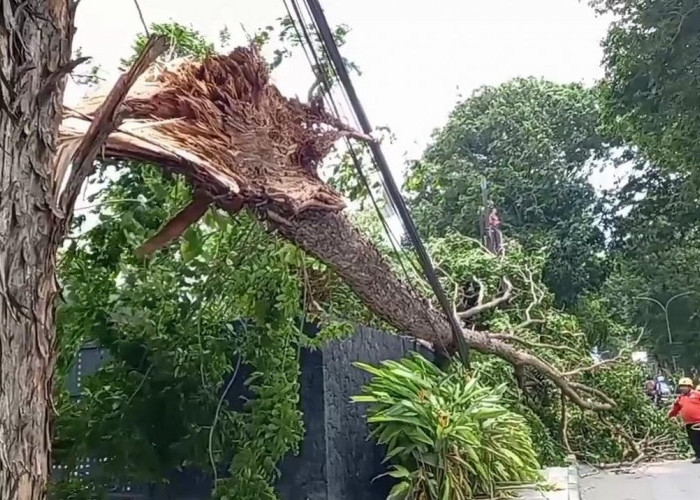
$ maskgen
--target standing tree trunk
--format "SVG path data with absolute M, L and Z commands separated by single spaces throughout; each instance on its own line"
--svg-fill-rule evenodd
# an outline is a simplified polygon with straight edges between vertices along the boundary
M 0 497 L 4 500 L 30 500 L 44 498 L 51 468 L 50 464 L 53 375 L 55 360 L 56 253 L 64 233 L 66 218 L 57 207 L 51 163 L 60 119 L 65 76 L 71 69 L 70 59 L 73 28 L 73 2 L 69 0 L 4 0 L 0 20 Z

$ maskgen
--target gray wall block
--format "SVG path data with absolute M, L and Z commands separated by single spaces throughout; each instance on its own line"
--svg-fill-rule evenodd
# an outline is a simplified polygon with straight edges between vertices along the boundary
M 384 500 L 394 481 L 387 477 L 373 480 L 387 470 L 382 463 L 385 451 L 370 440 L 365 415 L 367 407 L 350 402 L 351 397 L 360 393 L 363 385 L 369 381 L 369 375 L 352 365 L 356 361 L 375 363 L 388 359 L 398 360 L 415 349 L 414 341 L 405 337 L 391 335 L 367 328 L 360 328 L 354 336 L 343 341 L 330 342 L 323 350 L 303 350 L 301 356 L 301 390 L 300 398 L 306 432 L 298 455 L 285 458 L 280 465 L 281 476 L 276 486 L 282 500 Z M 168 486 L 146 487 L 130 486 L 140 494 L 131 495 L 123 489 L 113 498 L 193 500 L 208 499 L 212 481 L 209 472 L 188 470 L 171 474 Z M 81 353 L 69 379 L 69 388 L 76 397 L 80 394 L 83 378 L 95 372 L 108 357 L 94 346 L 87 346 Z M 232 407 L 240 407 L 240 396 L 247 392 L 242 383 L 246 377 L 240 372 L 226 399 Z M 421 350 L 426 357 L 432 354 Z M 242 367 L 243 374 L 249 369 Z

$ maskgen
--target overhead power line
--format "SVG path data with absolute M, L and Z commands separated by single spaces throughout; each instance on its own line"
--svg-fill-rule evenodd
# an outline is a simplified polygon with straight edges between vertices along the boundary
M 134 3 L 144 30 L 145 35 L 147 38 L 150 37 L 149 29 L 144 16 L 140 5 L 138 0 L 134 0 Z
M 325 91 L 320 94 L 326 104 L 340 120 L 343 116 L 338 105 L 333 98 L 334 81 L 340 82 L 336 73 L 331 68 L 331 75 L 327 74 L 319 56 L 307 25 L 307 20 L 301 10 L 297 0 L 283 0 L 288 15 L 300 42 L 309 65 Z M 368 178 L 362 168 L 362 161 L 351 140 L 346 137 L 345 143 L 353 165 L 362 184 L 365 188 L 384 230 L 404 276 L 411 287 L 412 279 L 407 270 L 404 262 L 407 258 L 410 264 L 418 275 L 422 275 L 422 270 L 418 268 L 415 262 L 406 255 L 406 251 L 401 247 L 400 242 L 390 227 L 373 191 Z M 306 11 L 310 18 L 308 23 L 313 29 L 316 25 L 306 4 Z M 329 54 L 323 45 L 321 48 L 327 60 L 331 60 Z M 352 112 L 347 95 L 343 92 L 349 111 Z M 355 117 L 355 126 L 360 127 Z
M 388 165 L 385 157 L 378 143 L 373 141 L 369 143 L 369 148 L 380 173 L 389 198 L 401 220 L 407 234 L 415 250 L 426 277 L 442 308 L 449 321 L 462 360 L 465 365 L 469 365 L 469 346 L 464 338 L 460 324 L 439 280 L 437 273 Z M 324 47 L 343 88 L 346 93 L 355 116 L 363 132 L 369 135 L 373 130 L 353 85 L 321 6 L 318 0 L 304 0 L 309 10 L 322 41 Z

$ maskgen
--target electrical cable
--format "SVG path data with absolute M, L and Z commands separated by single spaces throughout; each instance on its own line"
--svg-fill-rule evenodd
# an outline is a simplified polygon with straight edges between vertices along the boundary
M 353 111 L 353 107 L 350 101 L 349 96 L 337 72 L 334 67 L 331 67 L 331 71 L 336 77 L 343 97 L 348 110 L 353 119 L 355 128 L 360 130 L 361 126 L 357 116 Z M 380 176 L 381 183 L 387 196 L 387 200 L 389 204 L 396 215 L 398 212 L 390 196 L 388 196 L 388 190 L 384 178 Z M 318 26 L 309 6 L 308 2 L 304 1 L 305 9 L 307 13 L 312 20 L 312 24 L 318 33 Z M 321 47 L 328 61 L 333 61 L 328 48 L 324 42 Z M 375 171 L 380 171 L 373 155 L 371 159 Z M 345 64 L 341 56 L 340 61 L 345 69 Z M 336 112 L 336 114 L 340 119 L 340 113 Z M 418 274 L 423 274 L 420 270 Z M 335 39 L 333 36 L 333 40 L 335 44 Z
M 384 180 L 387 193 L 404 225 L 407 234 L 417 254 L 427 279 L 447 317 L 451 326 L 462 362 L 468 367 L 469 361 L 469 347 L 463 336 L 461 327 L 443 289 L 433 265 L 399 189 L 394 180 L 383 152 L 376 142 L 370 142 L 369 147 L 381 175 Z M 348 96 L 354 112 L 363 132 L 368 135 L 372 133 L 372 128 L 362 105 L 358 97 L 322 9 L 318 0 L 305 0 L 325 48 L 328 52 L 330 60 L 341 83 Z
M 362 164 L 350 140 L 345 138 L 346 144 L 356 170 L 365 187 L 387 235 L 394 252 L 407 280 L 411 285 L 411 278 L 407 272 L 403 263 L 403 259 L 408 259 L 411 266 L 418 276 L 423 276 L 424 272 L 413 259 L 408 257 L 404 248 L 388 224 L 384 215 L 379 207 L 373 192 L 366 176 L 362 170 Z M 329 69 L 331 74 L 335 76 L 348 111 L 354 122 L 354 128 L 360 130 L 361 126 L 354 112 L 348 95 L 333 65 Z M 340 112 L 338 104 L 334 101 L 332 91 L 334 87 L 333 83 L 328 81 L 326 72 L 323 70 L 322 77 L 326 92 L 327 101 L 338 119 L 344 119 L 346 115 Z M 305 39 L 310 43 L 311 38 L 308 34 L 306 21 L 301 14 L 296 0 L 291 0 L 304 30 Z M 388 193 L 388 189 L 384 178 L 380 175 L 380 180 L 389 205 L 396 216 L 398 212 L 394 203 Z M 311 19 L 309 23 L 315 29 L 318 36 L 318 27 L 307 2 L 304 2 L 306 12 Z M 321 68 L 322 65 L 313 45 L 311 49 L 316 66 L 309 60 L 312 67 Z M 323 42 L 321 48 L 327 61 L 331 60 L 330 52 Z M 373 155 L 369 155 L 375 173 L 380 171 Z M 291 15 L 288 7 L 287 12 Z
M 309 34 L 306 21 L 296 0 L 290 0 L 293 9 L 290 9 L 287 0 L 283 0 L 285 8 L 300 41 L 306 41 L 306 47 L 302 42 L 302 48 L 309 63 L 317 78 L 319 78 L 325 89 L 325 95 L 322 96 L 328 106 L 340 120 L 341 117 L 340 110 L 332 95 L 333 84 L 329 79 L 318 55 L 315 47 Z M 356 171 L 362 183 L 367 190 L 369 197 L 381 223 L 407 282 L 411 285 L 411 278 L 404 265 L 405 251 L 397 244 L 398 240 L 391 229 L 373 193 L 367 177 L 361 167 L 362 163 L 353 145 L 349 139 L 345 137 L 345 143 Z M 422 275 L 421 270 L 415 268 L 415 263 L 409 258 L 410 263 L 418 275 Z M 300 29 L 294 18 L 298 18 Z M 328 51 L 324 50 L 328 60 Z M 340 84 L 337 73 L 333 72 L 336 76 Z M 311 15 L 307 5 L 307 13 Z M 291 15 L 293 10 L 295 15 Z M 323 50 L 326 47 L 322 45 Z M 359 122 L 356 127 L 359 128 Z M 314 22 L 310 23 L 315 26 Z M 345 97 L 347 103 L 347 96 Z
M 413 282 L 403 263 L 403 258 L 408 258 L 405 251 L 389 226 L 375 198 L 366 176 L 362 170 L 361 163 L 350 141 L 346 137 L 346 143 L 356 170 L 361 180 L 367 189 L 368 193 L 389 240 L 408 285 L 417 293 Z M 314 73 L 321 71 L 316 77 L 321 78 L 326 91 L 324 98 L 335 113 L 336 117 L 341 118 L 341 114 L 338 105 L 333 99 L 332 89 L 334 85 L 329 81 L 328 76 L 312 43 L 307 27 L 307 23 L 300 11 L 296 0 L 291 0 L 303 32 L 303 38 L 309 45 L 310 57 L 306 49 L 304 51 Z M 388 191 L 384 177 L 379 176 L 391 207 L 397 213 L 395 205 L 388 195 Z M 306 11 L 311 19 L 309 24 L 316 29 L 316 35 L 320 32 L 308 6 L 305 2 Z M 409 262 L 418 276 L 423 276 L 425 272 L 419 268 L 414 260 L 409 258 Z M 329 69 L 331 74 L 335 75 L 341 90 L 345 90 L 333 65 Z M 349 110 L 352 115 L 352 108 L 347 92 L 342 92 Z M 327 60 L 331 60 L 330 53 L 323 42 L 321 47 Z M 375 171 L 380 171 L 373 155 L 371 158 Z M 353 116 L 356 128 L 361 128 L 356 116 Z M 283 0 L 290 18 L 292 13 L 284 0 Z M 298 37 L 302 38 L 292 18 Z M 447 351 L 442 344 L 443 351 Z M 311 61 L 312 57 L 315 63 Z
M 138 0 L 134 0 L 134 3 L 139 17 L 144 30 L 145 36 L 150 39 L 150 31 L 149 33 L 148 25 L 146 21 L 142 10 Z
M 341 90 L 345 90 L 333 65 L 326 69 L 327 64 L 323 65 L 309 34 L 306 20 L 303 16 L 296 0 L 290 0 L 294 11 L 301 27 L 301 32 L 288 5 L 287 0 L 283 0 L 288 14 L 299 39 L 306 41 L 308 47 L 302 47 L 314 74 L 321 80 L 325 90 L 322 97 L 330 109 L 334 112 L 336 117 L 340 119 L 342 115 L 338 105 L 333 98 L 333 84 L 329 79 L 329 73 L 335 76 Z M 366 189 L 390 243 L 408 285 L 416 292 L 415 286 L 404 264 L 404 259 L 408 258 L 410 264 L 418 276 L 424 276 L 424 271 L 418 267 L 415 261 L 407 257 L 405 249 L 401 246 L 385 218 L 372 191 L 367 178 L 362 169 L 362 164 L 350 140 L 346 138 L 345 141 L 352 160 L 359 177 Z M 311 18 L 308 24 L 315 29 L 318 36 L 318 27 L 310 13 L 309 6 L 305 4 L 307 12 Z M 346 92 L 342 92 L 351 115 L 352 107 Z M 330 61 L 330 54 L 325 45 L 321 44 L 326 60 Z M 385 193 L 389 194 L 384 179 L 380 177 Z M 371 157 L 375 172 L 379 170 L 373 156 Z M 357 118 L 353 116 L 356 128 L 361 128 Z M 389 202 L 395 213 L 397 212 L 391 199 L 387 196 Z M 443 351 L 447 351 L 442 344 Z

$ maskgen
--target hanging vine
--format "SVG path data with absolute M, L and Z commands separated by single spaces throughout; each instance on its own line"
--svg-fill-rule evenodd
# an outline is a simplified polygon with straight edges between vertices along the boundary
M 218 498 L 273 499 L 278 462 L 286 455 L 297 451 L 304 432 L 299 403 L 299 351 L 302 346 L 317 347 L 329 339 L 350 334 L 352 315 L 371 316 L 327 268 L 288 243 L 271 235 L 247 214 L 234 218 L 211 209 L 199 223 L 189 228 L 180 240 L 142 261 L 134 251 L 193 198 L 189 186 L 180 178 L 165 175 L 148 164 L 133 162 L 119 165 L 101 164 L 89 190 L 97 191 L 76 218 L 69 243 L 61 253 L 60 272 L 65 302 L 59 310 L 59 340 L 61 344 L 59 416 L 56 421 L 55 460 L 62 467 L 54 488 L 57 498 L 96 498 L 118 483 L 161 483 L 173 469 L 190 467 L 209 472 L 214 480 L 214 493 Z M 87 342 L 95 342 L 110 355 L 107 362 L 80 387 L 82 395 L 76 399 L 68 394 L 66 381 L 79 349 Z M 212 48 L 196 32 L 175 24 L 153 26 L 154 33 L 168 35 L 174 47 L 171 56 L 206 55 Z M 101 458 L 89 476 L 78 476 L 84 458 Z M 304 320 L 322 327 L 315 339 L 304 335 Z

